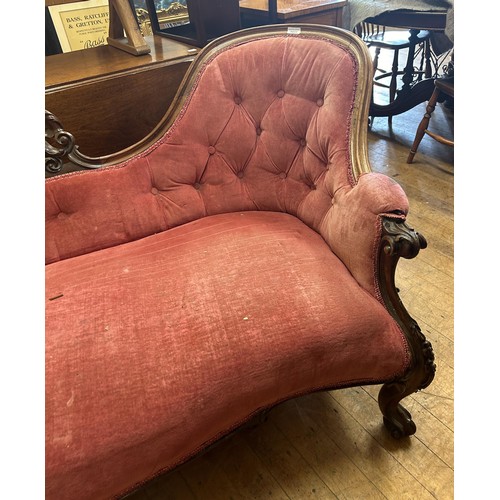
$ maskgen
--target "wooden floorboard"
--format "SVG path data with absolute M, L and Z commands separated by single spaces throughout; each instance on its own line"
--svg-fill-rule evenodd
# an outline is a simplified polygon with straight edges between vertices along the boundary
M 379 386 L 368 386 L 314 394 L 285 403 L 272 410 L 267 421 L 256 426 L 242 429 L 216 446 L 170 473 L 158 478 L 131 495 L 128 500 L 189 499 L 213 500 L 222 499 L 338 499 L 355 500 L 378 499 L 403 500 L 428 499 L 451 500 L 454 495 L 454 165 L 454 150 L 425 137 L 412 165 L 406 164 L 406 157 L 426 105 L 422 104 L 394 118 L 390 128 L 386 118 L 376 118 L 369 132 L 369 152 L 373 170 L 387 174 L 400 183 L 408 196 L 410 204 L 409 223 L 426 237 L 429 246 L 414 259 L 400 262 L 396 278 L 403 302 L 434 347 L 437 369 L 435 380 L 428 388 L 405 399 L 406 408 L 412 413 L 417 426 L 416 435 L 396 442 L 385 432 L 376 399 Z M 431 121 L 437 128 L 453 137 L 453 111 L 439 104 Z

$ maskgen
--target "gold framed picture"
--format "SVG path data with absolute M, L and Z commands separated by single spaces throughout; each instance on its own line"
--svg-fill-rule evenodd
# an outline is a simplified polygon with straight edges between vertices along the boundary
M 163 29 L 183 25 L 189 23 L 189 15 L 186 0 L 155 0 L 154 5 L 160 28 Z M 146 0 L 134 0 L 135 11 L 141 31 L 144 36 L 153 34 L 153 30 L 151 25 L 151 21 Z
M 57 5 L 53 5 L 48 7 L 53 24 L 63 52 L 68 52 L 85 49 L 107 44 L 107 39 L 109 32 L 109 9 L 108 0 L 87 0 Z

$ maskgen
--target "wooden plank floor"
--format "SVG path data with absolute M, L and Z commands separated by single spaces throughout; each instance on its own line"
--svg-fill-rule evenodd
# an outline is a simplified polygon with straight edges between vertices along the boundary
M 410 200 L 409 223 L 428 240 L 428 247 L 415 259 L 401 262 L 396 280 L 404 303 L 434 347 L 437 369 L 436 378 L 429 388 L 406 399 L 405 404 L 415 420 L 417 431 L 413 437 L 398 441 L 391 439 L 383 427 L 376 400 L 379 385 L 314 394 L 284 403 L 271 411 L 266 422 L 242 429 L 206 452 L 174 471 L 152 481 L 128 497 L 127 500 L 194 499 L 206 500 L 253 499 L 391 499 L 429 499 L 450 500 L 454 498 L 454 345 L 453 331 L 454 253 L 454 150 L 425 137 L 412 165 L 406 164 L 406 157 L 426 105 L 422 104 L 394 118 L 391 130 L 386 118 L 376 118 L 369 133 L 369 151 L 373 170 L 389 175 L 402 185 Z M 432 126 L 453 137 L 453 111 L 439 104 L 431 121 Z

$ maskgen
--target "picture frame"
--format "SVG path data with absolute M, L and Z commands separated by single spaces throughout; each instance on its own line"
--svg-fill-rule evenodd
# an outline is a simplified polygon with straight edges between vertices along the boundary
M 71 2 L 64 0 L 46 2 L 46 9 L 49 13 L 49 19 L 46 18 L 46 46 L 48 41 L 50 46 L 48 52 L 57 53 L 57 44 L 60 48 L 60 52 L 68 52 L 97 47 L 103 45 L 109 45 L 134 55 L 149 54 L 151 50 L 140 31 L 137 19 L 135 15 L 132 0 L 82 0 Z
M 75 51 L 107 44 L 107 39 L 109 32 L 109 4 L 108 0 L 86 0 L 47 6 L 48 11 L 61 49 L 63 53 Z

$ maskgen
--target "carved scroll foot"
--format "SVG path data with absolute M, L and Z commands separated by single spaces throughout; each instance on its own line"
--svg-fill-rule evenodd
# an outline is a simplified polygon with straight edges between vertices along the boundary
M 383 415 L 383 421 L 385 426 L 393 438 L 398 439 L 412 435 L 416 432 L 416 426 L 412 419 L 411 414 L 398 402 L 405 396 L 400 394 L 400 389 L 398 384 L 385 384 L 382 388 L 379 394 L 379 405 Z

